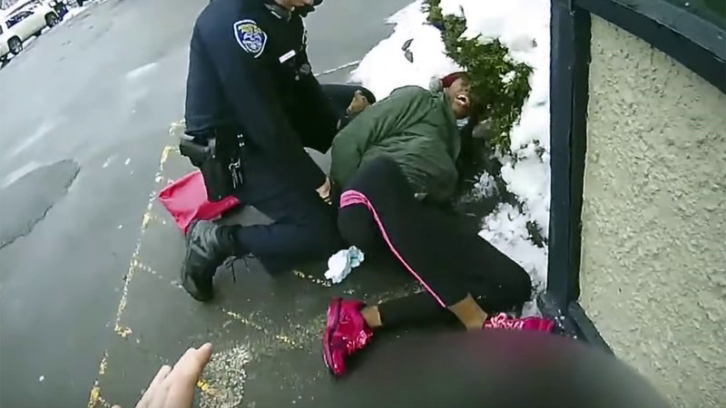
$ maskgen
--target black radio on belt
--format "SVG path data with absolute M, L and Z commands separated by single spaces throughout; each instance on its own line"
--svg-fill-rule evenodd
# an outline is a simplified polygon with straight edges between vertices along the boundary
M 182 136 L 180 143 L 180 151 L 182 155 L 188 157 L 194 166 L 200 169 L 203 176 L 209 201 L 214 202 L 220 201 L 231 195 L 244 184 L 243 162 L 245 145 L 242 135 L 221 134 L 215 131 L 215 136 L 206 140 L 206 144 L 202 141 L 189 136 Z

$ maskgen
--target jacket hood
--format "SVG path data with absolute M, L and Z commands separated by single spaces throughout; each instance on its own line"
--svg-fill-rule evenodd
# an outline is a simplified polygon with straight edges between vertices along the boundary
M 439 92 L 437 98 L 441 108 L 443 110 L 447 120 L 447 131 L 443 139 L 447 147 L 449 153 L 454 160 L 458 159 L 461 148 L 461 140 L 458 126 L 458 122 L 451 107 L 451 100 L 445 92 Z

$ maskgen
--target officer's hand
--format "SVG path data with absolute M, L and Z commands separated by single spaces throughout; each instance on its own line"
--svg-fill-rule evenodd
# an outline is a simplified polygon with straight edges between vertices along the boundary
M 332 202 L 331 191 L 331 181 L 329 177 L 326 177 L 325 183 L 320 187 L 316 190 L 317 192 L 320 196 L 322 200 L 329 204 L 333 203 Z
M 346 111 L 348 115 L 354 115 L 359 113 L 366 109 L 371 104 L 368 100 L 360 90 L 357 90 L 354 94 L 354 96 L 349 106 Z
M 136 406 L 136 408 L 191 408 L 196 384 L 204 368 L 210 360 L 212 352 L 212 345 L 208 343 L 198 349 L 190 348 L 177 362 L 173 368 L 165 365 L 161 368 Z M 113 408 L 120 408 L 118 405 Z

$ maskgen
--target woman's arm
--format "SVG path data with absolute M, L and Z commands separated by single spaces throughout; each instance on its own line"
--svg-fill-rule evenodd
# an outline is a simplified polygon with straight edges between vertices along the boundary
M 430 92 L 422 88 L 412 86 L 397 89 L 387 98 L 369 107 L 338 133 L 333 141 L 332 150 L 331 179 L 339 186 L 344 186 L 359 167 L 366 151 L 377 142 L 393 135 L 420 119 L 427 113 L 431 96 Z

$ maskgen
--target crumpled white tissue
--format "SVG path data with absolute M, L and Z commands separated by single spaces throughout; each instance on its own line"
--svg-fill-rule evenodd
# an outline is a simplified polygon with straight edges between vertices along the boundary
M 364 253 L 355 246 L 352 246 L 348 249 L 342 250 L 333 255 L 328 261 L 328 270 L 325 274 L 325 278 L 332 281 L 335 284 L 342 282 L 351 272 L 355 268 L 359 266 L 364 261 L 365 257 Z

